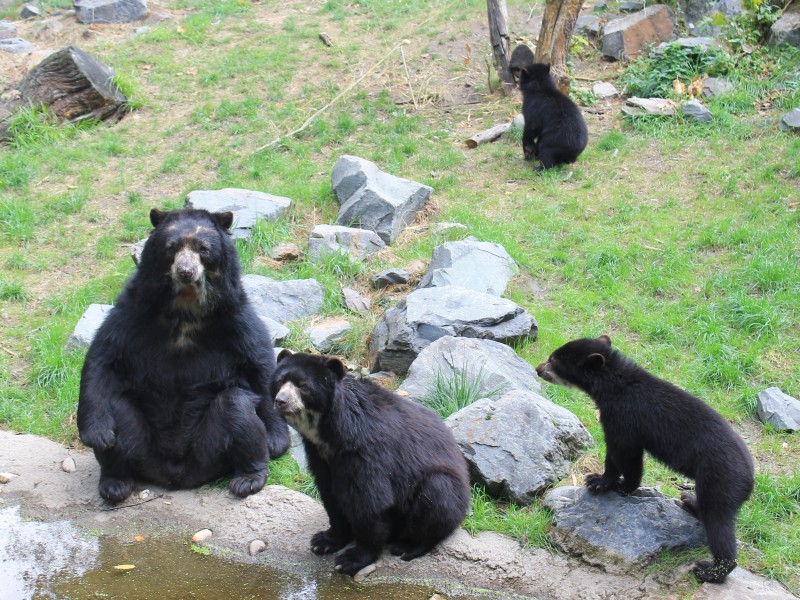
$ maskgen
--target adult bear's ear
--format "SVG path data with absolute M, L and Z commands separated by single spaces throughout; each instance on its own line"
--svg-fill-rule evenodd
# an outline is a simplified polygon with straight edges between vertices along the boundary
M 283 359 L 287 358 L 293 354 L 293 353 L 290 349 L 286 348 L 279 353 L 279 354 L 277 358 L 277 362 L 281 362 Z
M 606 361 L 605 356 L 599 353 L 593 353 L 588 356 L 584 361 L 584 366 L 585 366 L 591 369 L 598 370 L 604 366 Z
M 597 340 L 609 346 L 610 347 L 612 343 L 610 337 L 605 334 L 598 336 Z
M 164 211 L 154 208 L 150 212 L 150 220 L 153 227 L 157 227 L 164 220 L 168 213 L 168 211 Z
M 229 211 L 218 213 L 212 213 L 213 218 L 224 230 L 229 230 L 233 223 L 233 213 Z
M 346 373 L 346 369 L 343 363 L 339 359 L 335 358 L 329 358 L 326 362 L 326 367 L 332 371 L 336 375 L 337 379 L 342 379 Z

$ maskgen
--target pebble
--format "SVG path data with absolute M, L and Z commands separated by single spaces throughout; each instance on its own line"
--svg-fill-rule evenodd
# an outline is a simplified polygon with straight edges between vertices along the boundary
M 144 500 L 150 497 L 151 493 L 152 492 L 148 489 L 143 489 L 139 494 L 139 498 L 143 500 Z
M 358 583 L 362 583 L 365 578 L 377 570 L 377 567 L 374 563 L 363 568 L 359 571 L 353 576 L 354 581 Z
M 192 542 L 196 543 L 200 543 L 210 538 L 213 534 L 210 529 L 203 529 L 195 533 L 192 537 Z
M 248 550 L 249 555 L 253 556 L 259 553 L 264 551 L 266 548 L 266 543 L 262 540 L 256 539 L 251 541 L 249 545 Z
M 61 468 L 64 472 L 68 473 L 72 473 L 77 470 L 76 463 L 72 457 L 68 457 L 63 460 L 61 464 Z
M 14 479 L 19 476 L 18 475 L 13 473 L 7 472 L 2 472 L 4 473 L 0 473 L 0 484 L 6 484 Z

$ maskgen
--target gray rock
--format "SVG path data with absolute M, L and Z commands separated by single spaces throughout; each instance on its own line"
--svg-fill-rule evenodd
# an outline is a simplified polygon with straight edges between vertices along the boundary
M 609 572 L 619 572 L 644 566 L 663 550 L 700 547 L 706 543 L 704 528 L 696 518 L 679 506 L 678 501 L 667 498 L 652 488 L 642 488 L 627 496 L 615 492 L 593 495 L 584 487 L 567 486 L 554 489 L 545 494 L 544 504 L 555 513 L 555 525 L 550 534 L 551 539 L 563 551 L 578 555 L 591 564 L 601 565 Z
M 331 351 L 337 342 L 343 339 L 352 327 L 351 323 L 346 319 L 338 317 L 323 320 L 305 329 L 305 333 L 310 337 L 312 344 L 316 350 L 322 353 L 327 353 Z
M 704 17 L 718 13 L 721 13 L 729 17 L 739 15 L 742 11 L 742 0 L 678 0 L 678 5 L 680 10 L 683 14 L 688 25 L 700 24 Z
M 376 232 L 386 244 L 391 244 L 405 227 L 415 219 L 417 213 L 427 202 L 432 192 L 432 187 L 394 176 L 382 171 L 373 163 L 354 156 L 344 155 L 337 162 L 332 171 L 332 185 L 341 206 L 336 223 L 347 226 L 356 226 Z
M 513 343 L 526 338 L 535 339 L 538 331 L 536 320 L 526 311 L 512 301 L 466 288 L 454 286 L 417 289 L 400 302 L 397 307 L 386 311 L 373 332 L 370 345 L 371 371 L 388 370 L 403 375 L 419 353 L 432 342 L 446 335 L 486 339 L 507 343 Z
M 794 2 L 771 27 L 768 39 L 768 44 L 774 46 L 785 44 L 800 48 L 800 7 Z
M 399 389 L 407 393 L 410 398 L 419 400 L 427 396 L 435 387 L 438 379 L 462 378 L 470 385 L 480 386 L 476 390 L 480 398 L 494 397 L 515 389 L 526 390 L 541 393 L 541 385 L 532 366 L 517 355 L 509 346 L 490 340 L 445 336 L 438 339 L 423 349 L 411 365 L 405 380 Z
M 431 261 L 427 273 L 421 278 L 418 288 L 453 286 L 459 286 L 498 296 L 503 294 L 510 279 L 515 275 L 516 263 L 500 244 L 477 241 L 474 237 L 458 241 L 448 242 L 434 248 Z
M 704 98 L 710 98 L 732 92 L 735 88 L 734 84 L 728 80 L 723 78 L 707 78 L 703 80 L 703 91 L 702 93 Z
M 597 98 L 602 99 L 607 99 L 619 96 L 619 92 L 613 84 L 606 82 L 596 82 L 592 88 L 592 92 Z
M 145 238 L 137 242 L 131 246 L 131 256 L 135 265 L 139 266 L 138 265 L 141 259 L 141 256 L 146 243 L 149 238 Z
M 347 309 L 360 314 L 364 314 L 368 312 L 371 306 L 371 302 L 370 299 L 360 294 L 355 289 L 344 287 L 342 290 L 345 305 Z
M 407 284 L 411 278 L 411 274 L 404 270 L 399 268 L 395 268 L 379 272 L 371 276 L 370 280 L 373 288 L 378 289 L 384 288 L 390 285 Z
M 799 600 L 796 596 L 787 591 L 779 582 L 756 575 L 744 569 L 738 567 L 730 573 L 723 584 L 703 583 L 690 600 Z
M 776 387 L 772 387 L 758 393 L 757 413 L 760 420 L 765 424 L 769 424 L 779 431 L 795 431 L 800 430 L 800 401 L 786 394 Z
M 387 371 L 381 371 L 379 372 L 366 374 L 361 378 L 370 381 L 376 384 L 389 389 L 394 389 L 397 382 L 397 376 L 393 372 Z
M 780 129 L 786 131 L 792 130 L 796 132 L 800 131 L 800 108 L 794 108 L 783 116 L 779 124 Z
M 247 239 L 250 235 L 251 230 L 258 220 L 274 220 L 290 208 L 292 203 L 291 199 L 261 192 L 234 188 L 227 188 L 219 190 L 197 190 L 189 193 L 184 204 L 189 208 L 205 209 L 211 212 L 222 212 L 231 211 L 234 215 L 234 221 L 232 231 L 233 237 L 239 239 Z
M 87 348 L 91 343 L 97 331 L 109 312 L 113 307 L 113 305 L 103 304 L 91 304 L 87 308 L 76 325 L 66 344 L 66 348 Z
M 17 54 L 31 52 L 33 49 L 33 44 L 22 38 L 7 38 L 3 39 L 0 39 L 0 50 Z
M 518 114 L 512 119 L 511 126 L 514 129 L 524 129 L 524 115 Z
M 603 29 L 602 44 L 602 51 L 604 55 L 618 60 L 636 57 L 648 46 L 675 38 L 676 20 L 674 13 L 669 6 L 661 4 L 649 6 L 643 10 L 608 22 Z
M 270 257 L 274 260 L 281 262 L 294 262 L 300 260 L 303 255 L 303 251 L 297 244 L 291 243 L 282 243 L 275 246 L 270 253 Z
M 463 224 L 459 223 L 449 222 L 439 222 L 431 225 L 430 229 L 433 233 L 438 234 L 448 233 L 454 231 L 467 231 L 467 226 Z
M 625 104 L 622 108 L 623 113 L 630 116 L 645 115 L 671 116 L 675 114 L 675 103 L 670 100 L 659 98 L 644 98 L 633 97 L 626 99 Z
M 145 18 L 148 12 L 146 0 L 73 0 L 77 21 L 86 24 L 93 24 L 126 23 Z
M 488 493 L 495 497 L 506 498 L 521 504 L 528 504 L 540 493 L 567 475 L 572 460 L 576 459 L 582 450 L 593 443 L 592 437 L 575 415 L 533 392 L 522 390 L 513 390 L 495 399 L 489 398 L 481 399 L 447 418 L 445 422 L 453 433 L 469 465 L 472 480 L 485 486 Z
M 600 18 L 595 15 L 580 15 L 576 22 L 576 31 L 588 37 L 597 37 L 599 34 L 602 27 Z
M 321 311 L 323 304 L 323 289 L 321 284 L 313 279 L 276 281 L 263 276 L 250 274 L 242 276 L 242 285 L 257 313 L 281 323 L 314 315 Z
M 629 13 L 642 10 L 644 7 L 644 3 L 639 1 L 631 0 L 626 0 L 619 3 L 619 11 Z
M 289 328 L 275 320 L 259 313 L 259 317 L 266 327 L 273 345 L 274 346 L 284 341 L 290 332 Z
M 40 8 L 32 4 L 26 3 L 21 7 L 19 15 L 22 19 L 26 19 L 40 17 L 42 13 Z
M 654 53 L 658 55 L 663 54 L 666 49 L 671 45 L 676 44 L 684 48 L 691 49 L 696 49 L 702 52 L 704 52 L 712 47 L 719 46 L 718 42 L 713 37 L 682 37 L 671 41 L 662 43 L 657 46 Z
M 338 254 L 346 254 L 355 259 L 362 258 L 369 254 L 382 250 L 385 246 L 384 242 L 376 233 L 363 229 L 323 224 L 314 227 L 308 242 L 308 255 L 311 260 L 318 259 L 325 255 Z
M 6 39 L 15 37 L 17 29 L 15 24 L 5 20 L 0 20 L 0 39 Z
M 698 99 L 691 99 L 682 105 L 682 109 L 683 114 L 696 120 L 702 122 L 709 122 L 713 120 L 713 115 Z

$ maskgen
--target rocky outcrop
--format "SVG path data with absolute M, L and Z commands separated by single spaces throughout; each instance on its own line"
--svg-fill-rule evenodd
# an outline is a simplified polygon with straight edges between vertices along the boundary
M 604 55 L 618 60 L 634 58 L 640 54 L 647 46 L 676 38 L 676 19 L 672 10 L 668 5 L 656 4 L 637 12 L 608 22 L 603 29 L 602 42 L 602 51 Z

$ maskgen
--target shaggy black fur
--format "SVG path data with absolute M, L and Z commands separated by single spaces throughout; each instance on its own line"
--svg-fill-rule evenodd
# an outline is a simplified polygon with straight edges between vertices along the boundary
M 586 485 L 590 492 L 600 493 L 615 489 L 628 494 L 639 487 L 643 472 L 643 451 L 647 452 L 677 472 L 696 480 L 696 497 L 686 492 L 682 497 L 685 507 L 699 518 L 704 525 L 714 562 L 700 561 L 693 570 L 700 581 L 721 583 L 736 565 L 735 519 L 739 509 L 751 494 L 754 484 L 754 466 L 748 448 L 723 417 L 698 398 L 668 382 L 654 376 L 613 349 L 608 335 L 594 339 L 585 338 L 572 341 L 554 351 L 546 362 L 537 366 L 537 372 L 545 381 L 580 389 L 592 398 L 599 410 L 607 448 L 604 473 L 587 475 Z
M 521 69 L 519 75 L 519 86 L 523 96 L 522 111 L 525 122 L 522 141 L 525 160 L 538 160 L 537 170 L 547 169 L 559 164 L 574 162 L 585 148 L 588 142 L 588 130 L 580 110 L 570 98 L 559 90 L 550 73 L 550 65 L 535 63 Z
M 469 478 L 465 460 L 450 431 L 433 411 L 367 381 L 353 379 L 337 359 L 283 351 L 279 356 L 272 387 L 276 408 L 303 437 L 309 464 L 330 521 L 330 528 L 314 535 L 311 540 L 311 551 L 320 555 L 336 552 L 353 540 L 356 544 L 338 555 L 335 562 L 337 570 L 352 575 L 377 560 L 384 544 L 391 543 L 391 551 L 407 561 L 426 553 L 458 527 L 470 506 Z
M 514 79 L 515 83 L 519 83 L 521 70 L 524 68 L 534 64 L 534 55 L 530 47 L 524 44 L 520 44 L 514 48 L 509 61 L 509 69 Z
M 108 502 L 117 503 L 129 496 L 137 478 L 172 488 L 190 488 L 231 473 L 230 491 L 242 497 L 262 489 L 267 475 L 269 457 L 281 456 L 289 446 L 288 428 L 282 418 L 275 413 L 269 393 L 269 381 L 275 362 L 271 341 L 264 326 L 249 304 L 241 286 L 238 256 L 228 231 L 232 221 L 232 213 L 211 214 L 202 210 L 163 212 L 153 209 L 150 216 L 154 229 L 144 248 L 138 268 L 125 287 L 90 345 L 83 368 L 78 409 L 78 428 L 82 442 L 93 448 L 101 469 L 99 492 Z

